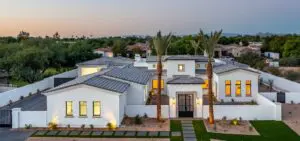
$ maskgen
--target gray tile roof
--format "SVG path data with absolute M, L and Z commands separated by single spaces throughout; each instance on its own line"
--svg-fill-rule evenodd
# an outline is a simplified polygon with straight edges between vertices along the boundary
M 116 66 L 121 66 L 131 64 L 133 63 L 133 60 L 128 58 L 120 57 L 100 57 L 102 58 L 93 59 L 95 60 L 91 60 L 84 62 L 76 64 L 79 65 L 99 65 Z
M 120 93 L 124 93 L 129 88 L 130 84 L 123 82 L 111 79 L 101 76 L 97 76 L 93 77 L 82 83 L 84 84 L 96 87 L 103 89 Z
M 195 60 L 197 62 L 208 62 L 208 58 L 204 56 L 200 55 L 172 55 L 170 56 L 164 56 L 162 57 L 162 61 L 171 60 Z M 148 62 L 156 62 L 157 60 L 157 56 L 148 56 L 146 60 Z
M 197 77 L 181 76 L 175 76 L 173 79 L 168 81 L 167 84 L 203 84 L 205 83 L 203 79 Z
M 123 80 L 132 82 L 140 84 L 146 85 L 150 78 L 152 77 L 153 73 L 152 73 L 149 71 L 142 69 L 137 68 L 132 66 L 133 65 L 128 65 L 128 66 L 121 68 L 115 68 L 108 72 L 104 73 L 104 75 L 115 78 L 121 79 Z
M 170 56 L 165 59 L 166 60 L 195 60 L 197 62 L 208 62 L 208 58 L 204 56 L 198 55 L 173 55 L 175 56 Z
M 206 69 L 196 69 L 195 72 L 197 74 L 206 74 Z
M 219 65 L 214 67 L 213 70 L 214 73 L 218 74 L 231 71 L 235 70 L 240 69 L 256 73 L 260 73 L 249 69 L 247 69 L 249 68 L 241 65 L 226 64 L 222 64 L 224 65 Z
M 22 100 L 15 102 L 12 105 L 8 106 L 9 105 L 0 108 L 0 110 L 10 110 L 14 108 L 21 108 L 22 111 L 46 111 L 47 109 L 47 103 L 46 96 L 45 96 L 41 94 L 33 94 L 32 96 L 26 97 Z

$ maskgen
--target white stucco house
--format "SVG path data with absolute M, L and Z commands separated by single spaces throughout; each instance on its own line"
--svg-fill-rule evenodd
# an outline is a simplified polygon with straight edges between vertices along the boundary
M 118 127 L 121 125 L 124 115 L 133 116 L 146 113 L 151 117 L 155 117 L 156 113 L 156 105 L 148 105 L 147 101 L 155 94 L 158 86 L 156 71 L 156 56 L 150 56 L 143 60 L 137 59 L 134 62 L 128 59 L 116 58 L 102 58 L 78 64 L 78 78 L 42 93 L 46 98 L 46 103 L 44 125 L 45 126 L 50 122 L 54 122 L 63 127 L 69 125 L 73 127 L 78 127 L 92 124 L 96 127 L 106 127 L 107 123 L 111 123 Z M 216 59 L 213 63 L 213 91 L 215 98 L 215 108 L 216 118 L 220 119 L 224 116 L 231 118 L 237 118 L 241 116 L 245 119 L 280 120 L 281 113 L 277 105 L 261 96 L 258 91 L 259 72 L 254 71 L 247 66 L 236 63 L 224 62 Z M 208 61 L 207 57 L 202 56 L 180 55 L 163 56 L 163 74 L 161 83 L 162 93 L 167 98 L 167 102 L 163 103 L 162 112 L 163 118 L 178 118 L 182 117 L 201 118 L 207 118 L 208 115 L 207 94 L 208 83 L 206 75 L 206 66 Z M 24 127 L 23 123 L 19 123 L 19 127 Z M 34 126 L 43 126 L 37 124 Z

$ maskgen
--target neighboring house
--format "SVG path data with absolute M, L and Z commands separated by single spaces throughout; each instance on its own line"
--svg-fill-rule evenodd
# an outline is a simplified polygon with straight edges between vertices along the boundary
M 261 55 L 261 53 L 260 48 L 248 47 L 236 47 L 238 48 L 234 48 L 232 51 L 233 58 L 234 57 L 240 57 L 242 55 L 250 53 L 250 52 L 253 53 L 260 55 Z
M 279 60 L 275 59 L 271 59 L 267 58 L 266 60 L 265 58 L 265 64 L 266 64 L 270 67 L 279 67 Z
M 246 54 L 250 52 L 255 53 L 259 55 L 261 55 L 260 47 L 254 45 L 250 45 L 247 47 L 242 46 L 234 44 L 230 45 L 218 45 L 216 49 L 215 47 L 214 54 L 214 58 L 220 58 L 228 56 L 233 57 L 240 57 L 241 55 Z M 207 56 L 206 52 L 204 52 L 204 56 Z
M 145 57 L 150 56 L 152 51 L 148 42 L 146 43 L 137 43 L 133 45 L 128 45 L 127 48 L 128 53 L 133 55 L 135 54 L 139 54 L 143 57 Z
M 112 57 L 114 58 L 106 57 L 102 57 L 95 59 L 80 63 L 77 64 L 78 68 L 78 76 L 82 76 L 98 72 L 104 69 L 110 68 L 113 67 L 121 67 L 125 65 L 132 64 L 133 62 L 134 61 L 128 58 L 120 57 Z
M 110 60 L 107 66 L 87 75 L 79 75 L 79 77 L 73 80 L 46 91 L 42 93 L 47 97 L 46 99 L 47 107 L 44 112 L 47 117 L 40 119 L 46 123 L 53 122 L 64 128 L 68 125 L 72 127 L 78 127 L 92 124 L 96 127 L 106 127 L 107 123 L 111 123 L 115 126 L 120 126 L 125 114 L 131 116 L 147 114 L 152 117 L 155 117 L 156 107 L 152 105 L 147 105 L 148 98 L 151 100 L 152 95 L 155 95 L 158 88 L 158 83 L 161 83 L 162 93 L 167 99 L 168 103 L 163 103 L 163 112 L 164 118 L 178 118 L 182 117 L 201 118 L 208 118 L 207 101 L 208 83 L 206 73 L 206 69 L 208 58 L 203 56 L 179 55 L 173 56 L 163 56 L 163 72 L 161 82 L 158 82 L 156 72 L 157 56 L 149 56 L 145 61 L 136 59 L 137 63 L 129 62 L 119 64 L 120 58 L 113 58 L 119 61 Z M 248 103 L 258 103 L 265 102 L 258 93 L 258 89 L 259 73 L 244 65 L 230 61 L 223 61 L 218 60 L 213 62 L 213 75 L 212 86 L 215 99 L 215 103 L 220 103 L 232 110 L 222 110 L 223 107 L 216 109 L 216 118 L 219 119 L 226 115 L 229 118 L 237 118 L 240 116 L 244 116 L 242 112 L 253 110 L 245 115 L 246 119 L 253 119 L 257 117 L 263 120 L 275 120 L 274 114 L 276 110 L 276 106 L 269 103 L 265 107 L 270 112 L 264 112 L 260 105 L 255 105 L 249 108 Z M 78 64 L 78 73 L 82 74 L 82 68 L 92 65 L 98 69 L 99 64 L 94 65 L 104 60 L 99 59 Z M 242 103 L 242 109 L 236 103 Z M 112 65 L 111 61 L 118 65 Z M 239 112 L 234 111 L 235 108 Z
M 271 59 L 279 60 L 280 58 L 280 53 L 270 52 L 264 52 L 264 56 Z
M 104 48 L 98 48 L 94 50 L 94 53 L 97 54 L 101 55 L 103 57 L 114 57 L 114 55 L 111 47 L 108 47 Z

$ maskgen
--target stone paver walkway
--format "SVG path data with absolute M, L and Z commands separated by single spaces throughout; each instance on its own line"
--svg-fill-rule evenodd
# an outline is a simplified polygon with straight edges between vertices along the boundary
M 193 126 L 192 120 L 182 120 L 181 122 L 182 126 L 182 130 L 184 141 L 197 141 Z

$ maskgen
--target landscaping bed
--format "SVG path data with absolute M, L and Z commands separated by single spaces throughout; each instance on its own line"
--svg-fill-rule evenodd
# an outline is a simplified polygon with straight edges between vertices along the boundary
M 214 125 L 209 124 L 207 120 L 205 120 L 204 123 L 207 131 L 210 132 L 215 133 L 232 134 L 249 135 L 259 135 L 259 134 L 251 124 L 249 121 L 229 120 L 216 120 Z
M 117 128 L 117 130 L 135 131 L 170 131 L 170 127 L 169 129 L 170 124 L 170 120 L 166 119 L 162 120 L 164 121 L 159 122 L 154 118 L 146 118 L 143 116 L 144 117 L 139 117 L 137 120 L 137 117 L 131 118 L 132 117 L 128 117 L 124 118 L 124 119 L 120 128 Z

